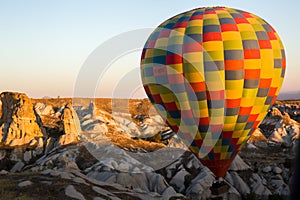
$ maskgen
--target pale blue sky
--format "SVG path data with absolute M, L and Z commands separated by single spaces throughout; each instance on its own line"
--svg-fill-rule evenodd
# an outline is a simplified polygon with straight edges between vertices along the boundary
M 300 90 L 300 69 L 297 57 L 300 33 L 300 2 L 293 0 L 205 0 L 112 0 L 107 1 L 95 0 L 25 0 L 0 0 L 0 92 L 7 90 L 26 92 L 30 97 L 57 96 L 72 96 L 77 76 L 83 64 L 90 54 L 102 43 L 123 32 L 145 28 L 154 28 L 166 19 L 180 13 L 197 7 L 210 6 L 225 6 L 242 9 L 253 13 L 265 19 L 276 29 L 284 43 L 288 61 L 286 77 L 282 91 L 289 91 Z M 129 63 L 128 59 L 133 61 L 130 65 L 138 65 L 139 59 L 139 52 L 135 52 L 128 57 L 125 62 L 115 62 L 116 68 L 122 70 L 124 64 Z M 104 83 L 97 86 L 101 88 L 108 88 L 109 80 Z M 96 95 L 109 96 L 105 91 Z M 139 74 L 131 79 L 140 79 Z

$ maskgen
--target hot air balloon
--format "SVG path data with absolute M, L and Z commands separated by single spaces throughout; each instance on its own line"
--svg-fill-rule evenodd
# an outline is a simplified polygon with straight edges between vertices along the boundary
M 224 177 L 232 161 L 248 139 L 264 118 L 269 108 L 275 101 L 283 81 L 286 67 L 286 59 L 283 45 L 277 33 L 271 25 L 261 18 L 248 12 L 236 9 L 224 7 L 204 7 L 191 10 L 175 16 L 167 20 L 157 27 L 149 37 L 144 47 L 141 58 L 141 73 L 143 85 L 148 97 L 158 112 L 165 117 L 166 122 L 178 135 L 189 148 L 192 153 L 219 178 Z

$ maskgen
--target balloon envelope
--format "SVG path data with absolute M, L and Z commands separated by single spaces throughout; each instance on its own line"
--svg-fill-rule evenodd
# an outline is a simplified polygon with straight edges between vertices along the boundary
M 141 60 L 141 72 L 144 88 L 150 100 L 161 115 L 165 117 L 167 123 L 178 135 L 203 164 L 209 168 L 218 177 L 223 177 L 240 149 L 267 114 L 269 106 L 274 103 L 279 92 L 284 76 L 286 64 L 284 49 L 283 45 L 276 31 L 265 21 L 256 15 L 240 10 L 223 7 L 205 7 L 192 10 L 173 17 L 162 23 L 149 37 L 144 47 Z

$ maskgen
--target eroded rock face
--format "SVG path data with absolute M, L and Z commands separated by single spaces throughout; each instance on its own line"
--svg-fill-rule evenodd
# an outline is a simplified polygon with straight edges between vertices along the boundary
M 44 136 L 44 131 L 41 125 L 39 118 L 36 114 L 33 109 L 33 105 L 31 101 L 26 94 L 17 93 L 11 92 L 5 92 L 0 94 L 0 99 L 2 103 L 2 115 L 0 121 L 0 145 L 3 146 L 13 147 L 18 146 L 22 146 L 29 145 L 31 141 Z
M 255 144 L 255 143 L 260 141 L 261 142 L 267 143 L 267 139 L 261 132 L 260 128 L 257 128 L 252 134 L 249 139 L 248 142 L 248 143 L 252 143 Z
M 271 116 L 274 116 L 272 117 L 276 116 L 283 117 L 282 113 L 281 112 L 278 108 L 274 107 L 272 107 Z
M 0 119 L 2 115 L 2 102 L 0 100 Z
M 81 129 L 80 122 L 77 115 L 75 110 L 73 108 L 72 104 L 67 104 L 62 112 L 61 120 L 63 125 L 64 134 L 60 136 L 59 140 L 58 141 L 58 145 L 66 145 L 78 143 L 80 140 L 79 134 L 80 134 L 82 130 Z

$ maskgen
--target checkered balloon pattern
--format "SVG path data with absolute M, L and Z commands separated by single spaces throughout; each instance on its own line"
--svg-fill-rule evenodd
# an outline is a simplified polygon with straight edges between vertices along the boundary
M 265 117 L 270 105 L 274 103 L 281 87 L 285 73 L 286 63 L 284 48 L 280 39 L 273 27 L 261 18 L 251 13 L 240 10 L 224 7 L 204 7 L 185 12 L 169 19 L 164 22 L 150 35 L 143 49 L 141 61 L 141 72 L 144 88 L 150 100 L 161 115 L 166 117 L 166 122 L 205 166 L 209 168 L 218 177 L 224 176 L 232 161 L 253 132 Z

